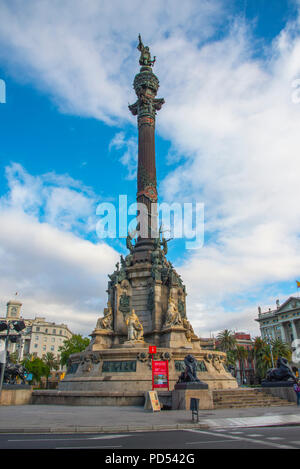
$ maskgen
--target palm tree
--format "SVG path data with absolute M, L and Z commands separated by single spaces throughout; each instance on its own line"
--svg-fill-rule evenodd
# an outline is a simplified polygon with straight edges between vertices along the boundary
M 258 377 L 259 382 L 265 377 L 268 369 L 271 365 L 271 357 L 270 348 L 266 342 L 260 337 L 256 337 L 254 340 L 254 350 L 255 372 L 257 379 Z
M 245 376 L 245 371 L 244 362 L 248 357 L 248 351 L 245 347 L 238 345 L 237 344 L 235 351 L 235 355 L 237 360 L 239 361 L 240 369 L 241 382 L 243 383 Z
M 235 336 L 233 332 L 227 329 L 226 329 L 217 334 L 217 348 L 222 351 L 226 352 L 234 350 L 236 347 L 237 342 Z
M 292 353 L 292 349 L 288 343 L 284 342 L 280 339 L 273 339 L 270 344 L 272 348 L 275 363 L 280 356 L 286 358 L 289 362 L 291 359 Z
M 46 388 L 48 388 L 49 378 L 52 369 L 53 370 L 58 370 L 59 368 L 59 361 L 57 360 L 52 352 L 46 352 L 48 353 L 44 354 L 42 359 L 46 367 L 47 367 L 48 373 L 46 377 Z

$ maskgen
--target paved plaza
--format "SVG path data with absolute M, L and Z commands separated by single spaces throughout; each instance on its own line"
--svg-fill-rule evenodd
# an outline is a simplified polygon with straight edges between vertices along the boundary
M 273 425 L 300 425 L 300 407 L 296 406 L 268 407 L 255 407 L 239 409 L 223 409 L 199 411 L 199 423 L 192 423 L 192 411 L 165 411 L 157 412 L 147 411 L 140 407 L 114 407 L 92 406 L 23 405 L 25 406 L 0 406 L 0 432 L 24 433 L 29 432 L 35 433 L 64 432 L 112 432 L 145 431 L 153 430 L 205 428 L 209 429 L 233 427 L 255 427 Z

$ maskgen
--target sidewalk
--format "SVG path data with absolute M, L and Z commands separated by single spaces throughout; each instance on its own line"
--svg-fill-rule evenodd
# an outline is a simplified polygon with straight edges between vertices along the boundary
M 0 406 L 0 433 L 66 433 L 83 432 L 106 433 L 161 430 L 172 430 L 190 428 L 208 428 L 213 429 L 231 427 L 250 427 L 276 425 L 300 425 L 300 406 L 264 407 L 257 407 L 233 409 L 223 409 L 199 411 L 199 423 L 193 423 L 191 411 L 165 411 L 157 412 L 147 411 L 140 407 L 118 407 L 84 406 L 28 405 L 22 406 Z

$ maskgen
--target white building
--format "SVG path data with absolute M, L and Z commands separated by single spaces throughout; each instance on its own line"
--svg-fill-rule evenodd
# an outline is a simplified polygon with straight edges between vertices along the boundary
M 7 312 L 5 318 L 0 318 L 0 321 L 24 320 L 26 327 L 21 333 L 22 339 L 16 343 L 9 341 L 8 350 L 11 353 L 18 351 L 20 361 L 26 354 L 33 354 L 38 357 L 42 358 L 47 352 L 53 353 L 55 357 L 59 358 L 59 347 L 63 345 L 64 341 L 70 339 L 73 335 L 66 324 L 57 324 L 53 322 L 48 322 L 44 317 L 36 317 L 33 319 L 26 319 L 21 316 L 21 309 L 22 303 L 15 300 L 12 300 L 7 303 Z M 0 332 L 0 337 L 6 336 L 7 330 Z M 12 330 L 10 334 L 14 334 Z
M 279 300 L 276 301 L 276 309 L 269 308 L 269 310 L 265 312 L 261 312 L 260 306 L 258 309 L 259 314 L 257 319 L 254 319 L 259 323 L 262 339 L 279 339 L 291 345 L 294 340 L 300 339 L 300 298 L 294 297 L 289 297 L 283 304 L 279 305 Z

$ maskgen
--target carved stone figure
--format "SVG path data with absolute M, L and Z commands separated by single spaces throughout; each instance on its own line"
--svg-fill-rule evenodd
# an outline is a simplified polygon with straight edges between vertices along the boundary
M 183 300 L 179 297 L 178 302 L 178 310 L 182 318 L 182 319 L 186 319 L 185 305 Z
M 140 57 L 139 62 L 141 66 L 153 66 L 155 62 L 156 58 L 155 56 L 153 60 L 151 60 L 151 56 L 150 51 L 148 46 L 144 46 L 141 39 L 141 37 L 139 34 L 139 43 L 137 47 L 137 48 L 141 53 Z
M 130 298 L 125 292 L 120 296 L 119 303 L 119 309 L 123 314 L 127 314 L 130 310 Z
M 147 306 L 150 312 L 151 311 L 152 311 L 154 307 L 154 290 L 153 286 L 150 286 L 148 296 L 147 302 Z
M 132 254 L 134 249 L 134 246 L 132 242 L 132 238 L 130 234 L 129 233 L 126 239 L 126 245 L 127 249 L 131 252 L 129 253 Z
M 108 308 L 104 308 L 104 317 L 98 319 L 97 323 L 96 328 L 107 330 L 113 330 L 113 313 L 111 305 L 111 304 L 108 300 L 107 307 Z
M 297 379 L 290 366 L 287 359 L 282 357 L 278 357 L 276 365 L 278 367 L 268 370 L 266 377 L 266 379 L 262 382 L 267 383 L 265 382 L 284 381 L 288 381 L 297 382 Z
M 191 342 L 191 341 L 193 337 L 197 337 L 194 332 L 193 328 L 191 324 L 188 320 L 184 318 L 182 322 L 183 322 L 183 326 L 186 330 L 185 334 L 188 341 Z
M 218 356 L 214 356 L 213 359 L 213 365 L 216 370 L 220 373 L 224 370 L 222 362 Z
M 184 363 L 186 367 L 179 377 L 177 383 L 185 383 L 196 382 L 196 383 L 200 382 L 200 381 L 197 376 L 197 361 L 193 355 L 187 355 L 184 359 Z
M 170 294 L 168 301 L 168 308 L 164 325 L 163 327 L 165 328 L 177 326 L 183 324 L 182 319 L 174 300 Z
M 128 329 L 128 341 L 144 341 L 143 338 L 143 327 L 137 315 L 136 314 L 134 309 L 132 309 L 130 314 L 127 317 L 125 321 Z
M 130 267 L 132 265 L 133 261 L 133 256 L 132 254 L 128 254 L 125 258 L 125 263 L 126 267 Z

